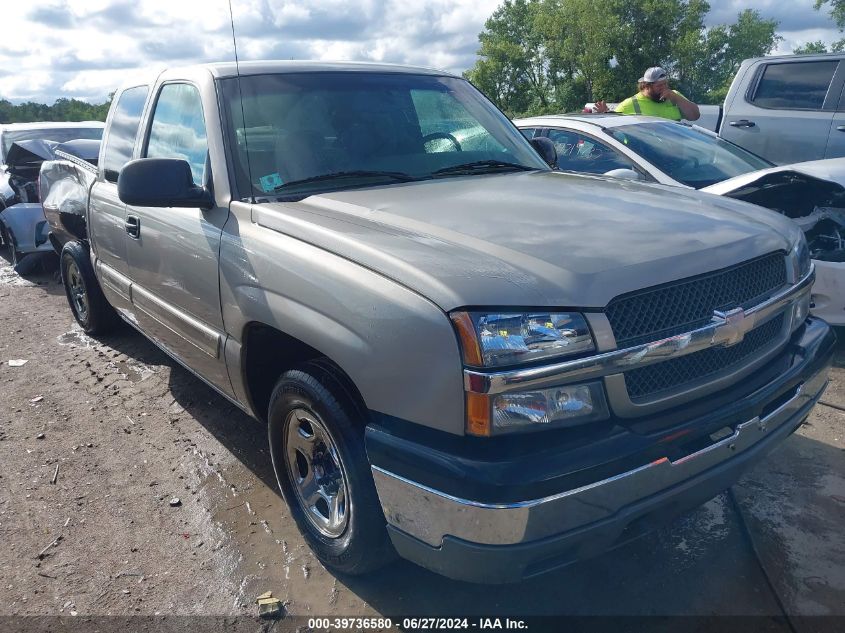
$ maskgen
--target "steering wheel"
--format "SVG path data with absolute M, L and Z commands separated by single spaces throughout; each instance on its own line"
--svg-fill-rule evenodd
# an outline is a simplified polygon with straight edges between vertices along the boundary
M 455 137 L 451 134 L 443 132 L 433 132 L 426 135 L 422 138 L 423 145 L 427 144 L 430 140 L 443 139 L 450 141 L 454 146 L 456 151 L 462 151 L 462 147 Z

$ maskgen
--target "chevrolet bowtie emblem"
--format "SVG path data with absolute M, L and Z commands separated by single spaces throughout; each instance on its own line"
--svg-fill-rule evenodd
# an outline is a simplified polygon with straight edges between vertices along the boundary
M 720 324 L 715 333 L 713 342 L 727 347 L 735 345 L 741 342 L 746 334 L 753 328 L 755 319 L 753 318 L 746 318 L 745 312 L 741 307 L 724 312 L 720 311 L 714 311 L 714 321 Z

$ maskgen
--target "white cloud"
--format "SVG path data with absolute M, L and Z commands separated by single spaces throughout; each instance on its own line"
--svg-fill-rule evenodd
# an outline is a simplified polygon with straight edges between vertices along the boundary
M 4 11 L 0 43 L 0 98 L 51 102 L 59 97 L 74 97 L 101 102 L 134 67 L 174 65 L 233 59 L 228 0 L 25 0 L 12 11 Z M 267 59 L 370 60 L 430 66 L 460 73 L 474 64 L 478 32 L 502 0 L 232 0 L 240 59 Z M 778 52 L 789 52 L 797 45 L 819 39 L 830 42 L 840 38 L 826 11 L 816 12 L 812 0 L 711 0 L 712 9 L 707 23 L 731 22 L 743 8 L 755 8 L 765 17 L 779 19 L 784 40 Z

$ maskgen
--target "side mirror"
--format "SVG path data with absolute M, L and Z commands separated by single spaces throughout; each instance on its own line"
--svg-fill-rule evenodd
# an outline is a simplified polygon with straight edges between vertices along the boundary
M 642 181 L 643 179 L 640 173 L 632 169 L 624 168 L 618 168 L 605 172 L 604 175 L 620 179 L 636 181 Z
M 557 161 L 557 153 L 554 143 L 547 137 L 541 137 L 543 136 L 530 139 L 531 144 L 545 162 L 552 168 L 556 167 Z
M 194 185 L 190 165 L 186 160 L 169 158 L 144 158 L 131 161 L 124 166 L 118 177 L 118 196 L 123 203 L 132 206 L 163 207 L 197 207 L 210 210 L 214 205 L 211 194 L 206 188 Z

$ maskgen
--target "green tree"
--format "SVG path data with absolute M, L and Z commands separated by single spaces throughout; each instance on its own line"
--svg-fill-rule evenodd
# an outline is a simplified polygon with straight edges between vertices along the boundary
M 545 66 L 547 61 L 542 42 L 534 25 L 539 3 L 534 0 L 506 0 L 485 23 L 485 28 L 479 36 L 481 47 L 480 52 L 481 60 L 464 75 L 484 92 L 492 96 L 495 103 L 507 113 L 526 112 L 537 106 L 547 106 L 549 93 Z
M 76 99 L 60 98 L 56 100 L 52 106 L 33 102 L 27 102 L 16 105 L 4 99 L 0 99 L 0 123 L 10 123 L 48 121 L 66 122 L 91 120 L 105 121 L 114 93 L 102 104 L 92 104 Z
M 845 30 L 845 0 L 816 0 L 815 5 L 815 10 L 821 10 L 826 5 L 830 5 L 830 14 L 840 31 Z
M 730 84 L 744 59 L 766 55 L 771 52 L 783 38 L 776 33 L 778 21 L 763 19 L 757 10 L 746 9 L 739 14 L 736 23 L 725 27 L 723 45 L 716 52 L 712 59 L 714 63 L 712 75 L 703 77 L 705 90 L 701 92 L 704 99 L 711 103 L 721 103 L 727 94 Z
M 830 6 L 830 15 L 836 24 L 840 32 L 845 31 L 845 0 L 816 0 L 815 5 L 815 10 L 821 10 L 826 4 Z M 845 52 L 845 37 L 833 43 L 830 48 L 829 52 Z M 814 51 L 803 51 L 806 52 L 827 52 L 829 51 Z
M 799 46 L 793 49 L 793 54 L 799 55 L 800 54 L 814 54 L 827 53 L 828 51 L 826 44 L 823 41 L 819 40 L 813 42 L 809 42 L 801 46 Z
M 779 40 L 776 21 L 763 19 L 757 11 L 747 10 L 739 14 L 734 24 L 705 28 L 705 19 L 710 9 L 706 0 L 605 0 L 599 4 L 593 0 L 506 0 L 487 22 L 479 38 L 481 44 L 477 64 L 465 74 L 509 115 L 528 114 L 579 109 L 585 102 L 600 99 L 617 102 L 635 92 L 637 80 L 645 68 L 659 64 L 668 70 L 675 86 L 691 99 L 703 102 L 721 100 L 742 59 L 768 54 Z

